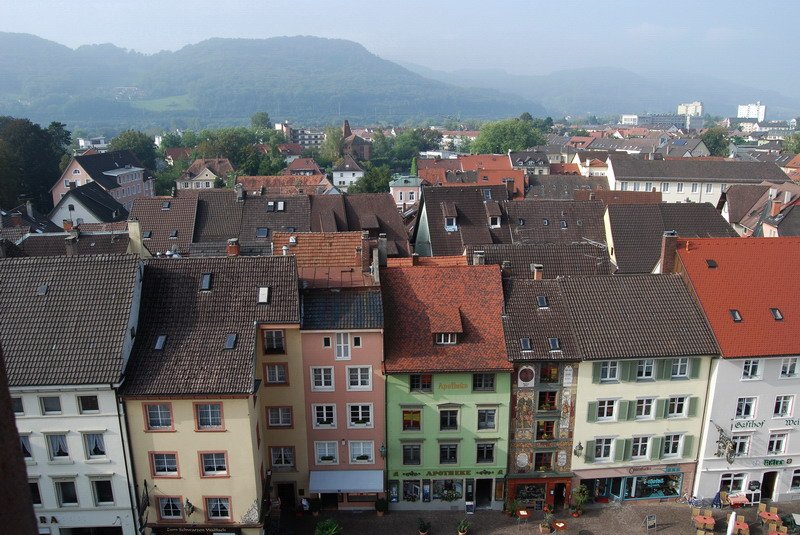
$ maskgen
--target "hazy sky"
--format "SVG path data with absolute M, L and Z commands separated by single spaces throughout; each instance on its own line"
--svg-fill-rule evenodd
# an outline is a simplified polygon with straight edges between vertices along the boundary
M 0 0 L 0 31 L 31 33 L 74 48 L 83 44 L 109 43 L 147 53 L 174 49 L 212 37 L 262 38 L 287 35 L 310 35 L 351 39 L 385 59 L 408 61 L 445 70 L 465 68 L 499 68 L 515 73 L 546 73 L 566 68 L 614 66 L 641 72 L 658 69 L 704 73 L 792 95 L 800 76 L 793 74 L 800 1 L 680 0 L 588 0 L 578 1 L 508 0 L 370 0 L 352 1 L 328 0 L 259 1 L 251 0 L 106 0 L 95 2 L 53 0 Z

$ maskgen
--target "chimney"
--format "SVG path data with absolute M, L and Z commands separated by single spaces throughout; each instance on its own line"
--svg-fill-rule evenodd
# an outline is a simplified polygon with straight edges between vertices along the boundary
M 67 232 L 71 231 L 73 228 L 73 221 L 70 219 L 63 219 L 62 224 L 62 228 Z
M 789 191 L 785 191 L 784 194 L 784 199 L 783 203 L 784 205 L 788 205 L 791 201 L 792 193 Z
M 676 252 L 677 248 L 677 232 L 673 230 L 668 230 L 663 232 L 662 240 L 662 244 L 660 262 L 661 265 L 660 270 L 661 273 L 672 273 L 675 269 Z
M 387 238 L 386 233 L 380 233 L 377 242 L 379 258 L 379 263 L 381 267 L 385 267 L 387 264 L 387 255 L 388 257 L 387 248 Z
M 541 264 L 531 264 L 530 266 L 533 277 L 533 279 L 538 281 L 543 279 L 543 265 Z
M 592 201 L 596 199 L 596 194 L 594 192 L 590 192 L 589 195 L 589 200 Z
M 22 214 L 19 212 L 14 212 L 10 214 L 11 224 L 14 227 L 18 227 L 23 225 L 23 221 Z
M 70 257 L 78 255 L 77 246 L 77 238 L 72 235 L 66 238 L 65 241 L 66 256 Z
M 234 185 L 234 190 L 237 203 L 238 202 L 242 202 L 244 199 L 244 188 L 242 184 L 238 183 Z
M 30 219 L 35 219 L 34 214 L 33 206 L 31 201 L 29 200 L 27 201 L 26 202 L 26 208 L 27 214 Z
M 473 254 L 473 259 L 472 261 L 473 265 L 485 265 L 485 252 L 483 251 L 474 251 Z
M 141 234 L 140 222 L 136 219 L 131 219 L 127 221 L 129 241 L 127 253 L 131 254 L 135 254 L 143 258 L 148 258 L 152 256 L 148 250 L 144 247 Z
M 509 261 L 503 261 L 501 267 L 502 277 L 505 278 L 510 278 L 511 276 L 511 262 Z
M 287 257 L 289 249 L 288 245 L 283 245 L 282 248 L 282 255 Z
M 774 218 L 775 217 L 780 213 L 782 207 L 782 203 L 779 199 L 773 198 L 771 202 L 770 217 Z
M 417 253 L 413 253 L 411 257 L 411 264 L 412 266 L 416 266 L 418 264 L 419 258 L 420 255 Z
M 227 257 L 234 257 L 240 255 L 240 247 L 238 238 L 231 238 L 227 240 L 226 253 Z

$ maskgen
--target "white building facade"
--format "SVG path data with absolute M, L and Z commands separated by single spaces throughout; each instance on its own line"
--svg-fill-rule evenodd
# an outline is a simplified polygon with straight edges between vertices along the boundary
M 703 115 L 703 105 L 701 101 L 694 101 L 690 103 L 684 103 L 678 104 L 677 109 L 677 113 L 680 115 L 684 115 L 692 117 L 698 117 Z
M 737 118 L 753 118 L 760 122 L 765 120 L 766 112 L 766 106 L 761 104 L 759 100 L 757 103 L 738 105 L 737 112 Z

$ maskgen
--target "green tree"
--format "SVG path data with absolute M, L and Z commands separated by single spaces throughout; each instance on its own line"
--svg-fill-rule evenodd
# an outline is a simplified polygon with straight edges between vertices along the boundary
M 784 141 L 784 150 L 796 154 L 800 153 L 800 133 L 795 133 L 787 137 Z
M 415 156 L 412 160 L 410 172 L 411 177 L 412 176 L 417 176 L 418 172 L 417 159 Z
M 571 136 L 581 136 L 585 137 L 590 135 L 588 131 L 584 129 L 580 128 L 574 128 L 570 130 L 569 130 L 568 134 Z
M 261 111 L 257 112 L 251 116 L 251 127 L 255 130 L 264 130 L 272 128 L 269 115 L 265 112 Z
M 70 131 L 66 130 L 66 125 L 59 122 L 52 122 L 47 126 L 47 131 L 52 140 L 54 152 L 59 152 L 66 153 L 67 150 L 71 143 L 71 135 Z
M 484 124 L 477 138 L 472 144 L 471 149 L 472 153 L 504 153 L 509 150 L 516 151 L 525 150 L 531 147 L 544 144 L 545 140 L 541 131 L 531 122 L 518 119 L 508 119 Z
M 370 162 L 365 162 L 363 165 L 365 173 L 363 177 L 357 180 L 352 186 L 348 187 L 348 193 L 364 193 L 389 192 L 389 183 L 392 179 L 392 175 L 391 170 L 388 165 L 375 166 Z
M 160 147 L 161 149 L 179 147 L 183 147 L 183 139 L 177 132 L 171 131 L 163 134 Z
M 253 164 L 253 146 L 258 140 L 257 135 L 252 130 L 242 127 L 231 127 L 213 130 L 207 129 L 200 132 L 199 137 L 200 141 L 197 147 L 198 156 L 204 158 L 224 157 L 229 159 L 234 168 L 238 169 L 244 165 L 259 167 L 257 163 Z
M 286 167 L 286 161 L 283 155 L 277 150 L 277 145 L 273 145 L 269 154 L 265 154 L 262 158 L 258 171 L 258 175 L 277 175 L 280 171 Z
M 324 167 L 329 167 L 342 158 L 344 145 L 343 142 L 343 134 L 341 128 L 331 127 L 325 128 L 325 137 L 323 142 L 320 147 L 319 153 L 320 159 L 319 164 Z
M 715 127 L 709 129 L 701 135 L 701 138 L 710 152 L 711 156 L 729 156 L 729 145 L 730 141 L 726 129 L 719 127 Z
M 149 169 L 155 169 L 156 151 L 153 139 L 149 136 L 139 131 L 131 130 L 127 130 L 113 138 L 109 144 L 109 151 L 128 150 L 134 153 L 143 165 Z
M 175 162 L 174 166 L 166 166 L 162 169 L 154 173 L 155 181 L 155 191 L 156 195 L 170 195 L 172 188 L 176 187 L 176 183 L 187 166 L 187 162 Z
M 519 117 L 520 120 L 525 121 L 532 122 L 533 118 L 529 112 L 523 112 Z

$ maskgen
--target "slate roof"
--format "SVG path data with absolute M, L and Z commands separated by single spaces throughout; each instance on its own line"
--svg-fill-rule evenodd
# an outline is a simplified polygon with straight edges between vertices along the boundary
M 724 358 L 795 355 L 800 354 L 800 302 L 797 297 L 800 293 L 800 278 L 797 273 L 800 262 L 800 238 L 791 237 L 737 239 L 727 238 L 678 240 L 677 254 L 687 280 L 698 299 L 713 331 Z M 774 319 L 770 308 L 778 308 L 784 318 L 779 321 Z M 732 309 L 739 311 L 743 321 L 734 322 L 730 313 Z M 716 267 L 712 269 L 706 264 L 708 259 L 716 261 Z
M 549 166 L 549 158 L 545 152 L 538 150 L 529 150 L 523 151 L 509 152 L 508 156 L 511 162 L 512 166 L 517 167 L 544 166 Z
M 0 343 L 5 354 L 11 386 L 106 384 L 119 382 L 123 369 L 123 354 L 139 270 L 139 259 L 133 255 L 94 255 L 90 256 L 18 258 L 0 259 Z M 45 291 L 44 295 L 38 295 L 39 290 Z
M 154 255 L 159 252 L 164 253 L 175 248 L 179 253 L 184 255 L 189 252 L 189 247 L 193 240 L 198 201 L 197 193 L 182 192 L 179 196 L 173 197 L 168 196 L 158 197 L 141 197 L 134 200 L 129 218 L 138 220 L 143 238 L 142 242 L 149 252 Z M 146 232 L 150 233 L 151 238 L 144 238 Z M 174 231 L 178 231 L 175 238 L 171 237 Z
M 695 180 L 709 182 L 738 183 L 757 183 L 768 180 L 774 182 L 785 182 L 789 180 L 785 173 L 774 163 L 731 161 L 721 161 L 692 158 L 684 158 L 673 160 L 647 160 L 625 157 L 619 157 L 612 155 L 610 160 L 616 180 L 635 179 Z
M 467 263 L 472 264 L 475 251 L 483 252 L 485 264 L 501 265 L 505 261 L 511 262 L 511 278 L 529 279 L 533 277 L 531 264 L 539 264 L 543 266 L 543 278 L 550 279 L 562 276 L 607 275 L 615 272 L 615 266 L 611 263 L 607 248 L 585 243 L 541 243 L 494 244 L 473 246 L 466 247 Z
M 95 181 L 68 190 L 51 213 L 55 212 L 56 208 L 64 204 L 69 204 L 74 200 L 80 203 L 99 220 L 107 223 L 111 222 L 124 221 L 128 218 L 128 212 L 123 205 L 117 201 L 99 184 Z
M 122 391 L 125 396 L 160 396 L 210 394 L 252 394 L 254 386 L 256 323 L 287 324 L 300 322 L 296 267 L 293 257 L 259 257 L 150 259 L 145 266 L 139 329 Z M 258 304 L 259 287 L 269 287 L 269 303 Z M 211 290 L 200 291 L 201 275 L 211 273 Z M 226 338 L 231 333 L 238 335 L 234 349 L 224 349 Z M 162 335 L 166 336 L 163 350 L 155 350 L 156 339 Z
M 662 203 L 645 205 L 609 205 L 608 211 L 615 258 L 620 273 L 651 273 L 660 258 L 663 233 L 668 230 L 675 230 L 680 237 L 734 237 L 738 235 L 710 203 Z
M 142 168 L 144 167 L 131 150 L 122 150 L 120 151 L 115 151 L 77 156 L 74 159 L 94 181 L 98 182 L 106 191 L 121 187 L 113 177 L 104 174 L 105 172 L 127 167 L 128 166 Z
M 127 251 L 129 239 L 127 232 L 78 232 L 76 242 L 78 255 L 92 255 L 125 254 Z M 66 231 L 62 233 L 29 234 L 18 244 L 26 256 L 66 256 L 66 239 L 72 235 Z
M 713 335 L 700 309 L 690 294 L 679 274 L 661 275 L 625 275 L 563 278 L 558 281 L 563 294 L 581 357 L 588 360 L 605 359 L 698 356 L 719 354 Z
M 471 370 L 492 371 L 511 371 L 512 367 L 507 358 L 501 318 L 503 307 L 502 287 L 500 271 L 496 266 L 426 267 L 403 267 L 381 269 L 385 324 L 385 368 L 388 373 L 467 371 Z M 456 345 L 436 345 L 433 324 L 452 332 L 462 330 Z M 454 314 L 461 325 L 444 325 L 443 318 L 452 322 Z
M 576 191 L 600 191 L 608 189 L 608 179 L 604 176 L 594 176 L 586 177 L 579 174 L 549 174 L 545 175 L 529 175 L 529 187 L 525 198 L 532 199 L 557 200 L 572 200 Z
M 550 242 L 560 242 L 565 243 L 585 241 L 587 239 L 597 242 L 605 242 L 605 233 L 603 221 L 604 205 L 599 201 L 525 200 L 527 201 L 506 203 L 506 207 L 513 243 Z
M 22 220 L 22 225 L 21 229 L 23 234 L 29 232 L 57 232 L 63 230 L 48 219 L 45 215 L 41 214 L 31 206 L 26 203 L 8 210 L 0 208 L 0 230 L 14 228 L 12 221 L 12 214 L 19 213 Z
M 380 289 L 364 290 L 333 291 L 327 290 L 307 290 L 302 293 L 302 308 L 301 329 L 310 330 L 384 329 L 384 322 L 382 298 Z

